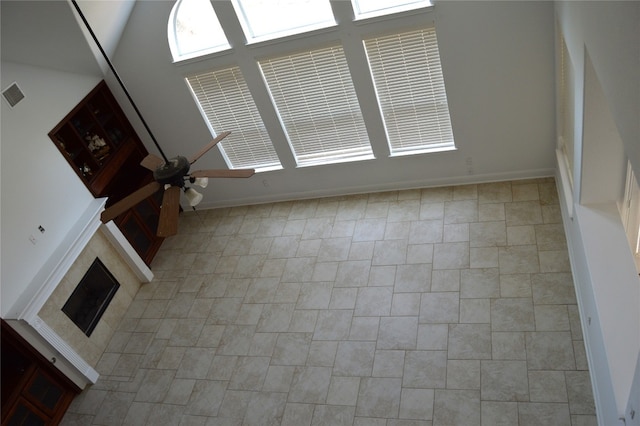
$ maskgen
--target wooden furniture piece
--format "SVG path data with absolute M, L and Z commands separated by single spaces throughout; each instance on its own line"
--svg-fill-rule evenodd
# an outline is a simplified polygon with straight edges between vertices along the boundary
M 50 132 L 49 136 L 83 183 L 95 197 L 108 197 L 107 207 L 121 199 L 136 189 L 153 180 L 151 172 L 138 164 L 148 153 L 144 146 L 106 84 L 103 80 Z M 135 207 L 117 217 L 114 221 L 144 261 L 149 265 L 164 239 L 156 236 L 160 202 L 157 196 L 151 196 Z
M 73 398 L 82 390 L 54 367 L 51 360 L 47 360 L 39 353 L 2 319 L 1 324 L 0 338 L 1 384 L 1 426 L 26 425 L 34 426 L 45 425 L 56 425 L 60 422 Z

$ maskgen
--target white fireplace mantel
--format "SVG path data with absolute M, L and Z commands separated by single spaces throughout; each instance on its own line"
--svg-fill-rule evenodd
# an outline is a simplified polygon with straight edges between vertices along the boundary
M 150 282 L 153 278 L 153 274 L 113 222 L 102 225 L 100 219 L 100 214 L 104 208 L 106 198 L 100 198 L 93 201 L 81 216 L 59 247 L 41 269 L 21 296 L 11 310 L 13 318 L 24 321 L 85 378 L 91 383 L 95 383 L 99 376 L 95 369 L 90 365 L 41 318 L 37 315 L 96 232 L 101 228 L 104 234 L 141 282 Z

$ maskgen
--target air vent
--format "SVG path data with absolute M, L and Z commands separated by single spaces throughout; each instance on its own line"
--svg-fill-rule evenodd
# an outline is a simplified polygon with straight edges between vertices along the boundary
M 15 82 L 2 92 L 3 96 L 8 103 L 12 108 L 26 96 L 24 94 Z

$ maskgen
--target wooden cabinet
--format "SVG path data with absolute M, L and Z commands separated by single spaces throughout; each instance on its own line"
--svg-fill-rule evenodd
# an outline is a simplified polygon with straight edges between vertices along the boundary
M 48 134 L 77 175 L 95 197 L 108 197 L 107 206 L 114 203 L 152 180 L 152 173 L 138 164 L 148 153 L 144 146 L 104 81 L 102 81 Z M 150 264 L 161 244 L 163 239 L 156 236 L 157 223 L 160 203 L 158 197 L 152 196 L 133 209 L 113 220 L 145 262 Z
M 47 360 L 25 341 L 7 324 L 2 320 L 1 335 L 1 374 L 2 426 L 25 425 L 57 425 L 63 417 L 65 412 L 75 395 L 79 393 L 80 389 L 61 373 Z

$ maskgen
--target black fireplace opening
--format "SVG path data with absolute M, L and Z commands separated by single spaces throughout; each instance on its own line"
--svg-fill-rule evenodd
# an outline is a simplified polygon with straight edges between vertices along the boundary
M 120 285 L 112 274 L 104 265 L 100 259 L 96 258 L 83 277 L 61 310 L 83 331 L 85 335 L 90 336 L 107 307 L 114 296 Z

